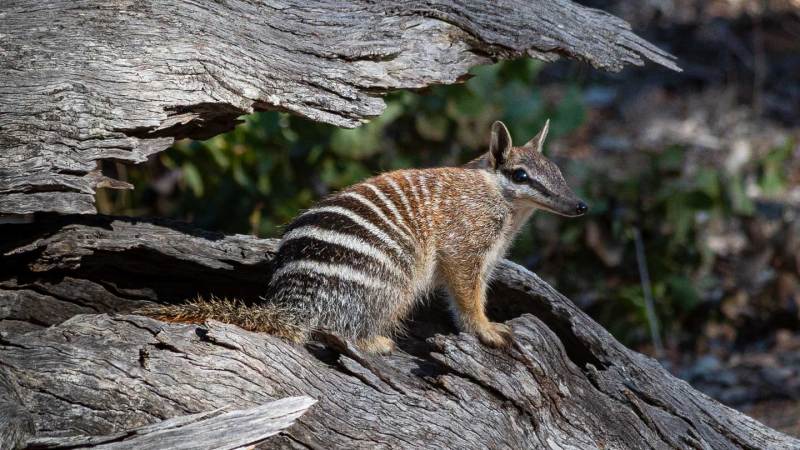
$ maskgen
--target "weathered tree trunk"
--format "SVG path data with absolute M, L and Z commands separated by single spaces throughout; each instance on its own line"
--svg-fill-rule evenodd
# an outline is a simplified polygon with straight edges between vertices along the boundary
M 97 168 L 100 159 L 139 163 L 185 136 L 208 137 L 234 127 L 238 116 L 258 110 L 279 110 L 335 125 L 353 127 L 384 111 L 383 92 L 459 81 L 470 67 L 502 58 L 529 56 L 549 60 L 565 55 L 587 61 L 596 67 L 614 70 L 649 59 L 675 69 L 672 57 L 633 34 L 624 21 L 598 10 L 586 9 L 567 0 L 486 2 L 478 0 L 394 1 L 243 1 L 138 0 L 109 2 L 94 0 L 4 0 L 0 10 L 0 214 L 22 214 L 43 211 L 66 213 L 95 213 L 94 192 L 96 187 L 129 188 L 128 184 L 103 176 Z
M 5 276 L 0 284 L 0 311 L 7 311 L 0 325 L 5 331 L 0 346 L 0 379 L 13 380 L 12 389 L 0 382 L 0 400 L 16 406 L 16 435 L 30 436 L 35 425 L 34 445 L 73 435 L 111 435 L 173 417 L 223 408 L 243 409 L 288 396 L 306 395 L 319 401 L 297 423 L 269 441 L 270 447 L 378 448 L 383 447 L 428 448 L 797 448 L 800 443 L 706 397 L 669 374 L 657 362 L 624 347 L 585 314 L 532 273 L 510 262 L 501 263 L 491 290 L 490 313 L 498 320 L 510 318 L 517 342 L 509 351 L 486 349 L 471 335 L 456 333 L 436 300 L 409 323 L 409 333 L 392 356 L 369 356 L 331 335 L 323 343 L 300 346 L 217 322 L 199 325 L 167 324 L 139 316 L 118 314 L 147 301 L 172 302 L 210 291 L 252 299 L 262 293 L 276 241 L 208 233 L 170 223 L 98 216 L 69 217 L 29 225 L 0 225 L 2 236 L 15 236 L 2 247 Z
M 199 325 L 167 324 L 126 313 L 148 302 L 176 302 L 199 294 L 255 298 L 263 292 L 276 241 L 211 233 L 166 221 L 106 217 L 37 215 L 32 223 L 0 225 L 0 448 L 158 447 L 225 448 L 256 442 L 285 427 L 317 401 L 294 425 L 267 441 L 270 447 L 581 448 L 789 448 L 800 443 L 712 400 L 671 376 L 654 361 L 627 349 L 537 276 L 507 261 L 499 267 L 491 295 L 492 316 L 509 320 L 516 334 L 516 346 L 506 351 L 487 349 L 469 335 L 457 334 L 437 301 L 415 315 L 397 353 L 382 357 L 366 355 L 332 335 L 304 347 L 216 322 Z M 281 110 L 340 126 L 355 126 L 383 111 L 382 93 L 460 81 L 471 66 L 523 55 L 549 60 L 564 54 L 610 71 L 649 59 L 676 70 L 672 57 L 634 35 L 621 19 L 562 0 L 543 2 L 422 1 L 278 2 L 158 0 L 102 2 L 95 0 L 10 0 L 0 6 L 0 215 L 17 216 L 38 212 L 93 213 L 95 187 L 130 187 L 99 173 L 98 160 L 140 162 L 184 136 L 210 136 L 233 127 L 238 116 L 256 110 Z

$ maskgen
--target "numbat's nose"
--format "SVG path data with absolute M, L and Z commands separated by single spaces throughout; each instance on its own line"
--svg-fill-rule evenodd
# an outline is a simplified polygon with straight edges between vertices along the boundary
M 576 211 L 578 215 L 581 215 L 585 214 L 588 210 L 588 206 L 583 202 L 578 202 L 577 206 L 576 207 Z

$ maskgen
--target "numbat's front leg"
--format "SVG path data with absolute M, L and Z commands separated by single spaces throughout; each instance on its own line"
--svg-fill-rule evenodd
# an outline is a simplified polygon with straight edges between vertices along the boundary
M 512 330 L 509 326 L 502 323 L 491 322 L 487 320 L 486 325 L 474 332 L 482 343 L 490 347 L 501 348 L 509 347 L 512 343 L 513 339 L 513 334 Z
M 479 275 L 469 276 L 469 270 L 462 273 L 449 276 L 447 281 L 460 327 L 465 331 L 475 334 L 483 344 L 492 347 L 507 347 L 511 345 L 513 337 L 512 329 L 504 324 L 489 321 L 485 313 L 486 284 L 484 277 Z

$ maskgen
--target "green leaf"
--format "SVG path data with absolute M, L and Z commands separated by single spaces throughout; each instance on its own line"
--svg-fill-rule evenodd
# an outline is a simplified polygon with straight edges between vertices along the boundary
M 762 169 L 763 173 L 759 183 L 762 190 L 766 195 L 776 195 L 785 191 L 787 187 L 787 180 L 786 167 L 785 163 L 791 155 L 793 145 L 790 139 L 786 144 L 772 149 L 765 157 L 762 163 L 763 165 Z
M 499 73 L 501 66 L 500 64 L 492 64 L 494 65 L 479 66 L 469 70 L 473 77 L 466 84 L 467 91 L 477 100 L 481 100 L 486 101 L 494 97 Z
M 564 135 L 578 128 L 585 120 L 585 106 L 579 89 L 573 85 L 568 88 L 566 94 L 557 107 L 551 122 L 551 129 L 554 135 Z
M 419 134 L 424 138 L 433 141 L 444 141 L 447 135 L 448 127 L 448 122 L 445 116 L 438 115 L 417 115 L 415 119 L 415 127 Z
M 476 117 L 480 115 L 486 106 L 485 102 L 477 96 L 468 94 L 465 93 L 449 100 L 446 107 L 447 115 L 451 118 L 455 120 L 462 118 L 467 118 Z
M 755 211 L 755 206 L 753 202 L 746 193 L 745 183 L 740 174 L 734 174 L 728 181 L 726 190 L 729 197 L 732 209 L 734 213 L 747 216 L 752 216 Z
M 680 275 L 668 277 L 667 282 L 670 297 L 674 300 L 677 306 L 684 311 L 691 311 L 700 301 L 700 297 L 693 284 L 692 280 L 687 277 Z
M 182 167 L 182 174 L 184 179 L 192 190 L 196 197 L 202 197 L 204 192 L 204 188 L 202 178 L 198 170 L 195 165 L 190 162 L 185 162 Z

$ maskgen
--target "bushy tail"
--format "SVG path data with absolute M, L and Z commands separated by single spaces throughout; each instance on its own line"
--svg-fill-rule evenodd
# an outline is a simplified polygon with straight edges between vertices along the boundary
M 278 305 L 266 303 L 249 305 L 237 299 L 218 298 L 213 296 L 209 299 L 197 298 L 182 304 L 172 305 L 157 305 L 145 307 L 133 312 L 168 322 L 193 323 L 201 323 L 206 320 L 211 319 L 226 323 L 234 324 L 251 331 L 268 333 L 295 342 L 304 342 L 308 336 L 308 330 L 299 325 L 299 320 L 293 312 Z

